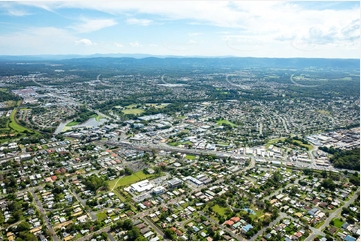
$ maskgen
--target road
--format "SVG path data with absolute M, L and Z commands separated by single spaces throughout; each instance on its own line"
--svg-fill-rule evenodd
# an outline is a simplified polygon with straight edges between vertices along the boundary
M 161 229 L 156 226 L 147 216 L 155 211 L 157 211 L 162 207 L 167 207 L 168 204 L 175 204 L 179 202 L 187 197 L 187 193 L 177 197 L 171 200 L 166 204 L 160 204 L 152 208 L 141 212 L 131 218 L 133 220 L 140 218 L 157 232 L 157 234 L 163 237 L 164 237 L 164 234 Z M 242 236 L 234 234 L 233 232 L 226 227 L 222 225 L 221 226 L 222 228 L 227 231 L 230 235 L 239 240 L 245 240 Z M 246 167 L 242 170 L 240 170 L 234 174 L 237 174 L 245 170 L 253 168 L 255 165 L 255 159 L 252 158 L 251 161 L 250 166 Z M 214 183 L 221 183 L 231 175 L 229 175 L 224 178 L 217 180 L 214 181 Z M 195 193 L 196 193 L 200 191 L 204 186 L 203 186 L 195 188 L 191 191 Z M 206 217 L 212 222 L 215 224 L 218 224 L 218 222 L 204 215 Z M 103 229 L 91 233 L 91 234 L 104 232 Z M 86 238 L 90 235 L 87 235 L 77 240 L 86 240 Z M 205 213 L 201 212 L 199 212 L 203 215 Z M 184 223 L 182 226 L 184 227 Z M 110 230 L 106 231 L 106 232 L 110 232 L 108 231 Z
M 42 206 L 42 204 L 39 200 L 37 196 L 34 191 L 34 188 L 30 188 L 32 189 L 28 189 L 32 195 L 35 201 L 37 207 L 41 213 L 48 229 L 50 231 L 53 241 L 60 241 L 53 228 Z
M 287 127 L 285 119 L 282 117 L 280 117 L 281 120 L 283 124 L 285 130 L 288 135 L 289 131 Z
M 250 238 L 250 241 L 256 241 L 257 237 L 261 235 L 265 232 L 267 228 L 271 228 L 275 225 L 281 220 L 287 217 L 288 217 L 287 214 L 281 212 L 279 217 L 274 220 L 267 226 L 258 231 L 254 236 Z
M 177 152 L 181 152 L 189 154 L 200 155 L 216 155 L 217 157 L 224 158 L 232 157 L 234 159 L 246 159 L 251 157 L 237 155 L 236 157 L 234 153 L 226 152 L 212 151 L 204 150 L 190 149 L 186 148 L 182 148 L 171 146 L 168 145 L 163 143 L 159 143 L 158 145 L 150 144 L 137 144 L 131 143 L 127 141 L 122 140 L 118 141 L 114 141 L 109 140 L 111 141 L 106 141 L 105 144 L 112 146 L 124 146 L 140 150 L 146 150 L 150 151 L 155 150 L 163 150 Z
M 143 217 L 144 222 L 145 222 L 156 231 L 158 235 L 162 236 L 164 239 L 164 234 L 151 220 L 147 217 Z
M 236 84 L 230 81 L 229 82 L 229 78 L 228 80 L 229 76 L 237 76 L 237 74 L 227 74 L 226 77 L 226 82 L 232 86 L 244 89 L 249 89 L 251 88 L 245 85 L 242 85 Z
M 310 235 L 306 240 L 307 241 L 313 241 L 320 233 L 321 232 L 323 234 L 321 231 L 325 229 L 333 219 L 341 213 L 343 207 L 347 207 L 352 203 L 353 203 L 358 196 L 359 192 L 360 192 L 360 188 L 358 188 L 358 189 L 354 194 L 349 201 L 348 201 L 342 206 L 336 210 L 331 214 L 327 218 L 322 226 L 311 234 Z
M 90 241 L 90 240 L 94 235 L 99 234 L 103 232 L 104 232 L 108 233 L 110 230 L 111 229 L 110 226 L 106 226 L 108 227 L 105 227 L 101 229 L 91 233 L 82 237 L 76 240 L 79 241 Z
M 161 81 L 166 84 L 170 84 L 168 83 L 164 80 L 164 78 L 165 74 L 164 73 L 161 77 Z
M 70 184 L 67 181 L 66 184 L 67 185 L 69 186 L 69 192 L 75 197 L 82 207 L 83 209 L 88 215 L 92 220 L 92 221 L 96 221 L 97 219 L 97 218 L 94 212 L 92 211 L 90 211 L 90 212 L 86 210 L 86 202 L 81 198 L 80 197 L 77 193 L 72 191 L 71 188 Z
M 286 190 L 288 187 L 298 184 L 298 181 L 307 177 L 308 176 L 301 176 L 301 177 L 295 180 L 294 183 L 290 183 L 288 184 L 284 187 L 285 188 L 281 187 L 269 195 L 263 198 L 264 201 L 267 201 L 268 200 L 273 196 L 281 192 L 279 191 L 282 190 Z
M 107 232 L 108 237 L 110 241 L 116 241 L 116 239 L 112 236 L 110 232 Z
M 79 105 L 83 105 L 75 100 L 53 93 L 52 93 L 47 95 L 55 97 L 61 99 L 62 99 L 71 103 L 73 103 Z M 102 116 L 108 119 L 112 119 L 112 118 L 104 114 L 97 110 L 94 110 L 89 107 L 87 107 L 89 110 L 95 112 L 97 115 Z M 33 82 L 42 87 L 52 88 L 50 87 L 52 86 L 48 86 L 40 83 L 36 81 L 34 76 L 32 79 Z M 100 73 L 97 77 L 97 80 L 102 83 L 101 84 L 109 86 L 113 86 L 104 83 L 99 80 L 99 78 L 101 74 Z
M 234 238 L 235 238 L 239 241 L 243 241 L 247 240 L 240 235 L 234 233 L 228 228 L 222 224 L 223 225 L 217 225 L 221 228 L 228 233 Z M 201 211 L 198 211 L 199 214 L 205 217 L 210 221 L 216 225 L 219 223 Z
M 264 123 L 260 122 L 259 129 L 259 134 L 262 135 L 263 135 L 262 130 L 263 132 L 263 124 Z
M 297 86 L 304 87 L 317 87 L 321 85 L 306 85 L 300 84 L 294 81 L 293 78 L 294 74 L 292 74 L 290 78 L 290 81 Z

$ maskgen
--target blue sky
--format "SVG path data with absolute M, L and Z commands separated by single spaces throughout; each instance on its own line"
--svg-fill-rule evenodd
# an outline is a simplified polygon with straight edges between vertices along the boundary
M 360 2 L 324 2 L 245 1 L 153 1 L 65 1 L 59 2 L 51 1 L 33 2 L 29 1 L 15 2 L 0 2 L 0 55 L 78 54 L 92 54 L 99 53 L 106 54 L 117 53 L 132 54 L 137 53 L 157 55 L 200 56 L 241 56 L 264 57 L 312 57 L 335 58 L 360 58 Z

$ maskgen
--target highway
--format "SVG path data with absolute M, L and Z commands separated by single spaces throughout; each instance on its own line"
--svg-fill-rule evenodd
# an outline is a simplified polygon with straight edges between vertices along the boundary
M 244 159 L 251 158 L 251 157 L 236 155 L 233 153 L 225 152 L 213 151 L 203 150 L 191 149 L 175 147 L 162 143 L 156 144 L 158 145 L 148 144 L 147 145 L 130 143 L 129 142 L 120 140 L 121 141 L 106 141 L 105 144 L 112 146 L 124 146 L 139 150 L 145 150 L 150 151 L 154 149 L 155 150 L 163 150 L 168 151 L 179 152 L 196 155 L 214 155 L 221 158 L 226 158 L 231 157 L 234 159 Z
M 300 84 L 294 81 L 293 78 L 294 74 L 292 74 L 290 78 L 290 81 L 297 86 L 304 87 L 317 87 L 321 85 L 306 85 Z

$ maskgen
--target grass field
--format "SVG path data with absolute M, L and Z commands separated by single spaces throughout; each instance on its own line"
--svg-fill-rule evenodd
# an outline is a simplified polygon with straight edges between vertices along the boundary
M 125 114 L 132 114 L 136 115 L 141 114 L 145 111 L 143 109 L 139 109 L 135 108 L 137 109 L 125 109 L 121 111 Z
M 341 228 L 344 222 L 343 222 L 338 219 L 334 219 L 333 222 L 334 220 L 334 226 L 338 228 Z
M 15 118 L 15 116 L 17 111 L 18 110 L 14 109 L 11 114 L 10 117 L 9 127 L 18 132 L 23 132 L 25 131 L 32 132 L 31 130 L 24 127 L 16 123 Z
M 161 105 L 155 104 L 151 104 L 147 103 L 146 106 L 149 107 L 154 107 L 158 109 L 161 109 L 167 106 L 168 105 L 170 104 L 165 103 L 159 104 Z
M 99 115 L 98 114 L 95 118 L 97 122 L 101 122 L 100 121 L 102 118 L 105 118 Z
M 256 208 L 256 207 L 252 205 L 251 204 L 250 209 L 251 209 L 256 213 L 254 214 L 250 213 L 250 217 L 252 217 L 254 219 L 261 218 L 263 215 L 264 217 L 264 215 L 263 211 L 258 209 L 257 211 Z
M 127 176 L 121 177 L 121 178 L 110 181 L 109 182 L 109 186 L 111 190 L 114 187 L 114 191 L 117 187 L 123 186 L 127 186 L 129 185 L 145 179 L 153 177 L 155 175 L 148 174 L 144 174 L 144 172 L 142 171 L 138 171 L 138 172 L 131 174 L 133 175 Z M 114 186 L 116 184 L 115 188 Z M 117 182 L 118 180 L 118 184 Z
M 6 123 L 5 123 L 1 126 L 0 127 L 0 132 L 3 131 L 5 132 L 6 131 L 12 130 L 9 128 L 9 124 L 10 120 L 8 118 L 6 121 Z
M 330 112 L 326 110 L 318 110 L 317 112 L 324 115 L 330 116 Z
M 353 79 L 350 77 L 346 77 L 338 79 L 339 80 L 347 81 L 351 81 Z
M 279 138 L 277 139 L 273 139 L 268 141 L 266 145 L 266 149 L 267 148 L 271 145 L 281 141 L 282 142 L 287 138 Z
M 187 154 L 185 158 L 189 160 L 194 160 L 195 159 L 195 155 L 191 155 Z
M 296 142 L 300 147 L 303 147 L 309 150 L 312 150 L 313 148 L 313 146 L 309 144 L 303 144 L 301 141 L 297 140 L 292 140 L 292 142 Z
M 70 122 L 67 124 L 65 125 L 69 127 L 74 126 L 79 124 L 79 122 L 73 121 L 71 122 Z
M 317 224 L 316 224 L 315 228 L 317 228 L 317 229 L 321 227 L 325 222 L 326 221 L 322 221 L 320 222 Z
M 100 212 L 96 214 L 98 221 L 100 222 L 106 219 L 107 217 L 106 212 Z
M 225 207 L 221 207 L 217 204 L 218 205 L 214 205 L 212 208 L 212 210 L 222 216 L 226 215 L 225 214 L 226 209 Z
M 229 145 L 228 144 L 223 142 L 218 142 L 217 145 L 225 147 Z
M 168 145 L 175 146 L 177 146 L 181 144 L 180 142 L 176 141 L 174 142 L 168 143 Z
M 124 107 L 128 109 L 132 109 L 138 106 L 137 105 L 137 104 L 132 104 Z
M 217 124 L 220 125 L 227 124 L 225 125 L 230 125 L 232 127 L 237 126 L 235 124 L 227 120 L 226 120 L 221 119 L 217 121 Z
M 7 108 L 14 107 L 18 104 L 17 103 L 16 101 L 5 101 L 5 105 Z
M 126 202 L 126 198 L 120 194 L 117 190 L 113 190 L 112 192 L 114 192 L 122 202 Z

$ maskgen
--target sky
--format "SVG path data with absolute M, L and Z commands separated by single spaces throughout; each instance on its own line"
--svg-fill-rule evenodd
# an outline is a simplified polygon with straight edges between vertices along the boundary
M 282 1 L 165 1 L 126 1 L 118 0 L 116 1 L 42 1 L 38 2 L 26 1 L 0 1 L 0 55 L 36 55 L 79 54 L 83 55 L 98 54 L 137 54 L 188 56 L 229 56 L 252 57 L 275 57 L 288 58 L 292 57 L 323 58 L 360 58 L 360 1 L 343 2 L 311 1 L 298 2 Z

